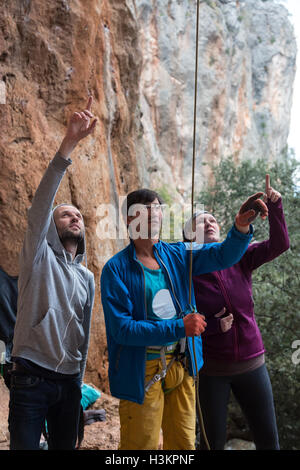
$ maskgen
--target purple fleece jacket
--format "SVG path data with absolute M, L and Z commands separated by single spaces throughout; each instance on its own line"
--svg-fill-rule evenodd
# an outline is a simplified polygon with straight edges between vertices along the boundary
M 256 322 L 254 312 L 254 305 L 252 291 L 252 271 L 256 269 L 263 264 L 272 260 L 281 254 L 289 248 L 289 240 L 287 228 L 284 217 L 281 198 L 275 204 L 268 200 L 269 218 L 269 240 L 251 243 L 246 252 L 239 262 L 233 266 L 224 270 L 193 277 L 193 280 L 197 310 L 206 316 L 207 327 L 202 335 L 204 359 L 206 357 L 228 361 L 243 361 L 260 355 L 265 351 L 260 331 Z M 222 332 L 220 326 L 220 318 L 215 318 L 215 314 L 221 311 L 226 306 L 226 314 L 232 313 L 234 318 L 232 326 L 226 333 Z

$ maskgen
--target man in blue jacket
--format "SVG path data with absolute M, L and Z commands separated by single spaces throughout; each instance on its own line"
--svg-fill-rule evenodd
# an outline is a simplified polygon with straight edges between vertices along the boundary
M 101 294 L 106 326 L 109 358 L 109 380 L 112 395 L 120 399 L 120 450 L 158 449 L 161 427 L 163 431 L 163 449 L 168 450 L 193 450 L 195 445 L 195 395 L 194 378 L 203 364 L 201 335 L 206 325 L 203 315 L 194 312 L 189 305 L 189 277 L 190 243 L 166 243 L 159 240 L 162 219 L 161 198 L 156 192 L 144 188 L 130 193 L 126 198 L 123 210 L 130 236 L 130 244 L 110 259 L 103 268 L 101 279 Z M 224 269 L 236 263 L 243 255 L 252 237 L 251 222 L 260 211 L 262 217 L 266 216 L 267 208 L 259 198 L 263 193 L 257 193 L 244 203 L 235 219 L 235 223 L 224 242 L 199 245 L 193 243 L 193 275 Z M 191 303 L 195 305 L 194 294 L 192 290 Z

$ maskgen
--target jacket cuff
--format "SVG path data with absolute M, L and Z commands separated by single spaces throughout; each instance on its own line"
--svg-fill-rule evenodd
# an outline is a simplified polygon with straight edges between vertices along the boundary
M 67 168 L 72 162 L 72 161 L 70 158 L 66 159 L 58 152 L 57 152 L 51 162 L 51 165 L 55 167 L 59 172 L 65 172 Z
M 182 338 L 186 336 L 185 331 L 185 329 L 183 319 L 179 319 L 177 320 L 178 324 L 178 325 L 176 329 L 178 329 L 178 333 L 180 338 Z
M 246 234 L 245 234 L 241 232 L 236 228 L 235 224 L 233 224 L 233 230 L 237 236 L 238 236 L 243 239 L 247 238 L 248 237 L 252 237 L 254 231 L 253 226 L 251 223 L 249 226 L 249 232 Z
M 272 208 L 282 208 L 282 197 L 281 197 L 275 202 L 273 202 L 269 199 L 268 199 L 266 204 L 269 210 L 272 210 Z

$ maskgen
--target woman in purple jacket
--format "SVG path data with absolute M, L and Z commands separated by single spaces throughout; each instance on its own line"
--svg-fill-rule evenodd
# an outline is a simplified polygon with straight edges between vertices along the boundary
M 267 262 L 271 261 L 289 248 L 289 239 L 282 207 L 281 194 L 270 187 L 269 176 L 267 174 L 265 199 L 269 212 L 269 239 L 262 242 L 250 244 L 242 259 L 235 265 L 227 269 L 198 276 L 193 278 L 196 301 L 198 311 L 205 314 L 207 327 L 202 336 L 203 344 L 204 364 L 199 376 L 199 396 L 206 432 L 211 449 L 223 449 L 226 441 L 226 430 L 227 408 L 231 389 L 239 404 L 252 432 L 256 449 L 279 449 L 278 437 L 272 389 L 265 363 L 263 341 L 255 319 L 252 289 L 252 271 Z M 205 243 L 219 242 L 219 227 L 213 215 L 205 212 L 196 216 L 196 234 L 199 229 L 203 231 Z

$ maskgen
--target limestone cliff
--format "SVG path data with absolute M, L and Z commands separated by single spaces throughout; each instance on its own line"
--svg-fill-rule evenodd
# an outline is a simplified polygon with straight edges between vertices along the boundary
M 95 97 L 93 111 L 99 120 L 96 133 L 82 143 L 72 156 L 73 162 L 57 194 L 56 203 L 69 201 L 78 206 L 84 215 L 88 237 L 88 263 L 96 278 L 97 290 L 87 371 L 87 379 L 107 389 L 107 365 L 104 322 L 100 305 L 99 276 L 105 260 L 125 245 L 125 240 L 101 239 L 98 225 L 103 213 L 100 204 L 105 203 L 116 206 L 118 197 L 139 186 L 166 187 L 175 198 L 185 196 L 189 193 L 191 160 L 194 79 L 196 0 L 54 0 L 47 2 L 40 0 L 0 0 L 0 156 L 0 237 L 0 265 L 11 274 L 18 274 L 18 256 L 26 226 L 26 212 L 45 169 L 58 147 L 71 111 L 84 106 L 89 92 Z M 233 154 L 238 158 L 263 156 L 270 159 L 277 158 L 285 146 L 288 134 L 296 51 L 295 41 L 286 10 L 271 0 L 223 1 L 206 0 L 200 3 L 199 78 L 197 170 L 201 178 L 205 177 L 201 163 L 216 162 L 225 155 Z
M 245 158 L 255 159 L 261 157 L 270 160 L 279 158 L 287 143 L 295 68 L 296 43 L 286 8 L 273 1 L 253 0 L 200 1 L 197 127 L 196 181 L 200 182 L 210 174 L 209 169 L 201 163 L 218 163 L 223 156 L 234 155 L 237 160 Z M 157 187 L 167 185 L 185 196 L 189 193 L 191 184 L 191 169 L 192 155 L 196 12 L 196 1 L 137 0 L 143 62 L 141 78 L 141 105 L 144 134 L 141 152 L 144 158 L 143 180 Z

